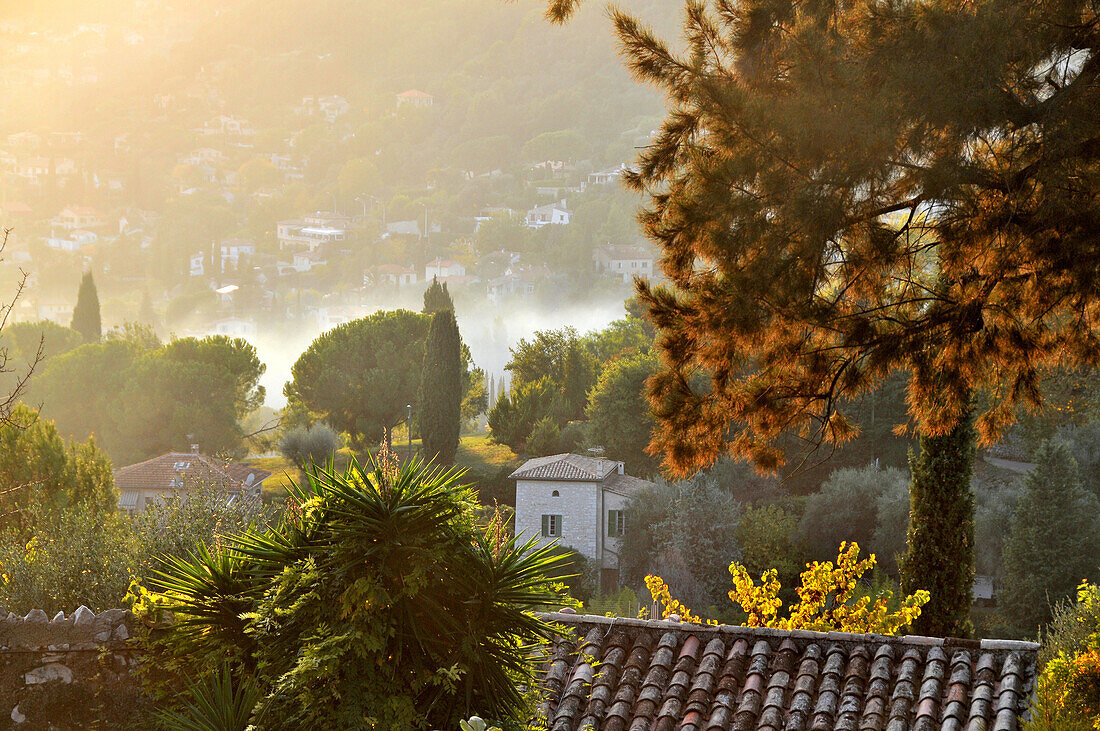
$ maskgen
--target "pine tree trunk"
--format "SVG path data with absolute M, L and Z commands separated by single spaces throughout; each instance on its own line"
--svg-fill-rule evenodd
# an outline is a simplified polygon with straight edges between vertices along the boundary
M 921 436 L 919 456 L 910 455 L 911 482 L 910 489 L 910 517 L 907 552 L 900 562 L 903 595 L 921 589 L 929 590 L 931 597 L 912 629 L 914 633 L 938 637 L 968 637 L 973 629 L 969 617 L 974 569 L 974 503 L 970 486 L 975 439 L 975 432 L 971 415 L 967 414 L 950 433 L 942 436 Z

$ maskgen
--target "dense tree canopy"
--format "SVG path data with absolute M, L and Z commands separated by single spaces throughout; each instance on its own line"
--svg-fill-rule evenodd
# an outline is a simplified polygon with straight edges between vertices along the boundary
M 241 419 L 263 402 L 264 390 L 258 382 L 265 370 L 252 345 L 243 340 L 217 336 L 178 339 L 162 346 L 143 329 L 131 329 L 105 339 L 102 343 L 84 345 L 47 361 L 40 377 L 35 380 L 31 396 L 43 403 L 43 414 L 56 421 L 59 432 L 83 440 L 94 434 L 116 461 L 123 465 L 172 450 L 182 450 L 197 442 L 205 453 L 239 452 L 242 446 Z
M 644 397 L 645 382 L 657 369 L 657 359 L 647 353 L 620 358 L 605 366 L 590 393 L 586 412 L 589 422 L 589 436 L 592 443 L 603 446 L 607 457 L 625 462 L 630 473 L 641 476 L 650 475 L 657 469 L 656 459 L 644 452 L 651 438 L 654 422 Z
M 84 443 L 66 443 L 53 423 L 39 416 L 29 408 L 21 405 L 12 413 L 18 423 L 30 425 L 23 429 L 10 424 L 0 425 L 0 525 L 26 526 L 32 516 L 73 509 L 91 513 L 115 510 L 118 498 L 114 485 L 110 459 L 91 441 Z
M 1100 504 L 1095 495 L 1082 489 L 1077 466 L 1065 444 L 1044 443 L 1038 451 L 1036 468 L 1026 477 L 1025 487 L 1010 525 L 1004 556 L 1004 589 L 1002 597 L 1007 616 L 1015 629 L 1025 636 L 1034 636 L 1037 629 L 1050 621 L 1054 607 L 1061 601 L 1072 598 L 1082 579 L 1096 580 L 1100 570 Z
M 1010 422 L 1018 405 L 1038 405 L 1040 370 L 1045 363 L 1095 363 L 1100 357 L 1096 289 L 1100 220 L 1100 83 L 1100 26 L 1095 5 L 1079 0 L 963 4 L 932 0 L 899 4 L 719 2 L 688 5 L 685 53 L 678 55 L 635 20 L 619 12 L 614 22 L 635 75 L 665 91 L 671 108 L 658 134 L 626 181 L 650 200 L 641 220 L 648 237 L 659 244 L 668 286 L 639 285 L 658 332 L 665 365 L 650 391 L 662 429 L 655 443 L 678 471 L 691 471 L 728 449 L 772 468 L 785 459 L 777 437 L 791 431 L 811 442 L 842 441 L 857 431 L 838 405 L 842 399 L 868 390 L 898 367 L 907 373 L 910 408 L 921 432 L 940 435 L 953 429 L 977 389 L 992 392 L 977 421 L 986 440 Z M 696 371 L 709 377 L 705 388 L 692 386 Z
M 296 400 L 337 429 L 346 432 L 358 443 L 377 442 L 386 431 L 407 420 L 407 404 L 415 407 L 421 372 L 415 365 L 423 362 L 425 341 L 431 320 L 430 316 L 403 310 L 377 313 L 336 327 L 320 335 L 299 358 L 292 368 L 292 379 L 283 390 L 289 399 Z

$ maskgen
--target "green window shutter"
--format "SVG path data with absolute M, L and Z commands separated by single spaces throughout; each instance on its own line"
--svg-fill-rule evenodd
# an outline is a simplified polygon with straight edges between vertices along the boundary
M 542 535 L 546 537 L 550 536 L 550 516 L 543 514 L 542 517 Z

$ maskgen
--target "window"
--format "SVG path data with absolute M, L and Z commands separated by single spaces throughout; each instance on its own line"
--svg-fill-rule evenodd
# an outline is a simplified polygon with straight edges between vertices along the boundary
M 621 537 L 625 531 L 625 512 L 621 510 L 608 510 L 608 537 Z
M 560 492 L 557 490 L 553 490 L 552 493 L 552 497 L 560 497 Z
M 560 537 L 562 534 L 562 515 L 550 515 L 544 514 L 542 517 L 542 535 L 545 537 Z

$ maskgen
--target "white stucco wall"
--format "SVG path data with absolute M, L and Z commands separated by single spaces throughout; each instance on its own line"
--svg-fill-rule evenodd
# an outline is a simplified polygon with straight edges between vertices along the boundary
M 570 547 L 590 559 L 598 560 L 600 547 L 598 491 L 596 483 L 586 482 L 530 480 L 517 480 L 515 528 L 516 534 L 524 541 L 531 537 L 538 537 L 540 546 L 548 544 L 556 539 L 542 537 L 542 514 L 562 515 L 562 534 L 559 540 L 559 545 Z M 560 497 L 552 497 L 554 489 L 560 493 Z

